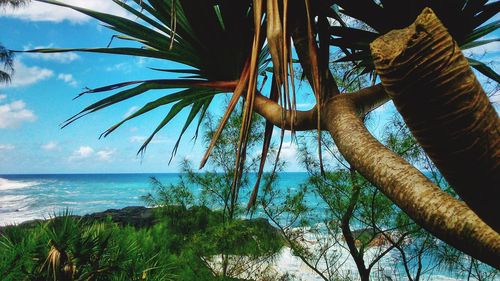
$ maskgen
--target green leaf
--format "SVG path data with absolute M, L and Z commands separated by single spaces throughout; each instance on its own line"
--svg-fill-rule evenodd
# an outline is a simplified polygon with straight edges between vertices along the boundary
M 196 128 L 196 130 L 193 139 L 196 141 L 197 138 L 199 133 L 199 129 L 205 116 L 209 106 L 210 106 L 212 99 L 207 99 L 202 109 L 201 110 Z
M 42 2 L 69 8 L 82 13 L 99 20 L 109 25 L 109 27 L 117 31 L 142 40 L 145 44 L 158 50 L 167 50 L 171 40 L 164 34 L 158 32 L 152 29 L 125 18 L 109 14 L 99 12 L 75 6 L 52 0 L 38 0 Z M 177 55 L 177 61 L 191 65 L 197 65 L 196 61 L 200 62 L 198 57 L 197 57 L 195 52 L 189 52 L 193 57 Z M 186 45 L 181 48 L 175 48 L 168 53 L 174 53 L 182 50 L 186 53 L 190 46 Z
M 115 84 L 87 91 L 79 95 L 80 96 L 86 93 L 92 93 L 108 91 L 127 86 L 133 84 L 142 83 L 142 84 L 133 88 L 122 91 L 103 99 L 88 106 L 78 113 L 63 122 L 62 129 L 77 120 L 89 114 L 97 111 L 122 101 L 126 100 L 144 93 L 150 90 L 167 89 L 189 87 L 192 85 L 193 80 L 177 80 L 159 79 L 161 80 L 137 81 L 133 81 Z M 183 84 L 178 82 L 183 82 Z
M 166 89 L 165 85 L 156 84 L 150 83 L 144 83 L 129 90 L 122 91 L 107 98 L 101 100 L 88 106 L 82 110 L 78 113 L 69 118 L 62 123 L 61 128 L 65 128 L 66 127 L 77 120 L 89 114 L 97 111 L 124 100 L 134 97 L 152 89 Z
M 480 46 L 491 43 L 495 42 L 499 42 L 500 40 L 500 38 L 494 38 L 496 39 L 482 40 L 474 41 L 460 46 L 461 49 L 464 50 Z
M 182 129 L 176 142 L 172 151 L 169 163 L 169 165 L 176 153 L 182 137 L 189 126 L 200 111 L 203 111 L 204 106 L 207 101 L 210 103 L 210 101 L 214 98 L 212 97 L 208 97 L 206 98 L 202 98 L 197 101 L 194 103 Z
M 188 99 L 184 99 L 173 105 L 167 115 L 162 121 L 148 138 L 143 144 L 138 151 L 137 154 L 144 154 L 148 145 L 157 133 L 164 127 L 179 113 L 186 107 L 194 102 L 193 100 Z
M 484 26 L 480 27 L 475 30 L 465 39 L 461 42 L 461 46 L 472 42 L 494 31 L 500 27 L 500 20 L 498 20 Z
M 193 89 L 188 89 L 171 94 L 160 98 L 148 103 L 137 111 L 124 119 L 107 130 L 101 134 L 101 137 L 106 137 L 115 130 L 123 124 L 128 121 L 144 114 L 161 106 L 167 105 L 173 102 L 181 100 L 186 101 L 193 102 L 199 99 L 204 99 L 208 96 L 212 96 L 220 92 L 215 91 L 210 89 L 203 89 L 195 88 Z
M 133 0 L 138 4 L 145 10 L 149 13 L 155 17 L 170 29 L 172 12 L 172 0 L 152 0 L 148 1 L 151 6 L 147 5 L 144 0 Z M 184 14 L 182 7 L 178 1 L 174 1 L 177 2 L 176 7 L 176 34 L 178 35 L 191 45 L 195 49 L 200 49 L 202 45 L 196 35 L 193 31 L 191 25 L 187 20 Z
M 478 71 L 484 75 L 498 83 L 500 83 L 500 75 L 495 72 L 495 71 L 485 64 L 481 62 L 471 58 L 467 58 L 471 67 L 475 68 Z
M 161 24 L 147 16 L 142 12 L 135 9 L 129 5 L 127 5 L 125 1 L 119 0 L 114 0 L 112 1 L 119 5 L 137 17 L 141 19 L 152 26 L 160 30 L 166 34 L 168 34 L 169 30 L 165 25 Z
M 202 72 L 200 70 L 196 69 L 169 69 L 151 68 L 152 67 L 148 68 L 155 71 L 164 72 L 176 73 L 187 74 L 195 74 L 201 77 L 202 76 Z
M 380 35 L 380 34 L 376 33 L 355 28 L 336 26 L 332 26 L 331 28 L 330 26 L 330 31 L 331 35 L 345 39 L 351 41 L 355 41 L 360 42 L 365 44 L 369 44 L 370 43 Z
M 222 29 L 224 30 L 226 29 L 224 24 L 224 20 L 223 20 L 221 12 L 218 5 L 215 5 L 214 8 L 215 13 L 220 24 Z

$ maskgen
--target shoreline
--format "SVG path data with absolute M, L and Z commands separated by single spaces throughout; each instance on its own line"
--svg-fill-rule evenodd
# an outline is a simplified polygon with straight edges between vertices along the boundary
M 317 281 L 324 280 L 311 269 L 298 257 L 294 255 L 290 247 L 285 244 L 272 260 L 258 264 L 254 270 L 269 270 L 278 276 L 287 275 L 295 276 L 296 280 L 306 280 Z M 139 228 L 151 226 L 154 222 L 154 208 L 150 208 L 143 206 L 128 206 L 120 209 L 110 209 L 100 212 L 91 213 L 83 215 L 74 215 L 74 217 L 86 220 L 96 221 L 109 219 L 113 222 L 121 226 L 130 225 Z M 328 266 L 338 266 L 337 271 L 340 276 L 355 278 L 359 278 L 356 265 L 345 245 L 338 244 L 331 248 L 332 254 L 337 255 L 337 264 L 328 265 L 323 261 L 318 261 L 318 268 L 324 269 Z M 394 267 L 394 257 L 388 255 L 379 261 L 379 268 L 373 270 L 372 275 L 377 276 L 384 276 L 393 280 L 406 280 L 406 277 Z M 24 227 L 29 228 L 52 218 L 48 219 L 37 219 L 24 221 L 14 225 L 0 226 L 0 235 L 3 229 L 13 227 Z M 321 241 L 325 237 L 318 236 L 306 235 L 307 246 L 312 248 L 314 252 L 325 241 Z M 462 280 L 452 277 L 436 273 L 425 277 L 426 280 L 435 281 L 455 281 Z M 382 246 L 372 246 L 366 252 L 367 261 L 379 251 L 385 248 Z M 210 257 L 206 257 L 208 262 L 216 269 L 219 255 Z M 257 218 L 254 220 L 264 220 L 277 231 L 276 227 L 270 224 L 266 218 Z M 235 256 L 233 260 L 241 260 L 245 256 Z M 243 277 L 244 273 L 240 275 Z

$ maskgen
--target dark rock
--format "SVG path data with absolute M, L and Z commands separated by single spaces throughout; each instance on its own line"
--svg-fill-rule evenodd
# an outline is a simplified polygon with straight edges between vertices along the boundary
M 130 206 L 120 209 L 109 209 L 103 212 L 94 213 L 83 216 L 83 220 L 98 220 L 100 221 L 110 219 L 110 220 L 123 226 L 130 225 L 136 227 L 146 227 L 151 226 L 154 222 L 154 216 L 153 209 L 140 206 Z
M 151 226 L 154 222 L 154 218 L 153 209 L 140 206 L 131 206 L 120 209 L 109 209 L 105 211 L 89 214 L 82 216 L 74 215 L 70 215 L 76 219 L 82 218 L 83 221 L 99 221 L 110 220 L 122 226 L 129 225 L 136 227 L 147 227 Z M 0 226 L 0 235 L 3 229 L 8 229 L 6 228 L 13 227 L 32 228 L 43 222 L 50 220 L 50 219 L 36 219 L 23 222 L 19 224 L 15 225 Z

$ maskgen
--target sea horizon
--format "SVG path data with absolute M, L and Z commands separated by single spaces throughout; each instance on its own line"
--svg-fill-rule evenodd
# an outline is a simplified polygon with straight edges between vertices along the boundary
M 152 174 L 177 174 L 175 175 L 183 174 L 187 174 L 183 172 L 113 172 L 109 173 L 87 172 L 77 172 L 67 173 L 63 172 L 61 173 L 0 173 L 0 177 L 5 176 L 20 176 L 24 175 L 28 176 L 47 175 L 121 175 L 123 174 L 128 175 L 128 174 L 132 175 L 137 174 L 137 175 Z M 291 173 L 298 174 L 307 174 L 307 171 L 281 171 L 275 173 L 280 174 Z M 209 173 L 206 171 L 202 172 L 194 172 L 197 174 Z M 250 172 L 247 174 L 257 174 L 257 172 Z M 224 172 L 216 172 L 221 174 Z M 269 173 L 268 171 L 264 173 Z
M 42 219 L 69 209 L 74 215 L 82 215 L 130 206 L 147 206 L 146 202 L 141 198 L 155 191 L 151 181 L 152 176 L 156 178 L 165 185 L 175 184 L 179 182 L 183 173 L 142 173 L 71 173 L 49 174 L 0 174 L 0 225 L 16 224 L 35 219 Z M 282 190 L 294 189 L 307 180 L 308 176 L 307 172 L 280 172 L 276 187 Z M 195 196 L 200 193 L 201 187 L 194 185 L 189 187 Z M 249 196 L 248 192 L 242 192 L 241 200 L 248 200 Z M 250 173 L 250 181 L 255 180 L 257 173 Z

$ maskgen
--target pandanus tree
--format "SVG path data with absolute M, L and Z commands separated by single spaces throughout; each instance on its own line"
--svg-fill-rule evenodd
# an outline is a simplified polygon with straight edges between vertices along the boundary
M 152 90 L 180 89 L 150 102 L 103 133 L 104 138 L 126 122 L 163 106 L 171 105 L 168 113 L 139 150 L 143 152 L 156 134 L 184 109 L 190 110 L 173 151 L 177 149 L 181 137 L 197 117 L 201 121 L 217 94 L 232 93 L 222 119 L 201 163 L 203 167 L 224 126 L 237 104 L 242 103 L 243 112 L 232 191 L 233 203 L 238 196 L 239 176 L 246 154 L 246 143 L 254 111 L 266 119 L 260 171 L 249 205 L 254 204 L 274 127 L 281 128 L 281 141 L 285 131 L 317 130 L 319 145 L 322 133 L 329 133 L 347 161 L 419 224 L 443 241 L 495 267 L 500 267 L 499 203 L 496 192 L 500 184 L 500 124 L 497 115 L 472 71 L 471 66 L 497 82 L 500 77 L 485 64 L 473 59 L 466 59 L 460 50 L 495 41 L 480 39 L 498 28 L 499 22 L 487 23 L 499 11 L 500 3 L 481 0 L 455 0 L 451 1 L 423 0 L 400 1 L 394 0 L 332 0 L 328 1 L 246 0 L 152 0 L 114 1 L 136 17 L 135 21 L 50 0 L 39 1 L 67 7 L 94 17 L 119 34 L 114 38 L 136 42 L 138 46 L 72 49 L 40 49 L 31 51 L 46 53 L 75 51 L 138 56 L 177 62 L 187 67 L 179 69 L 154 69 L 178 74 L 180 78 L 130 81 L 88 90 L 80 95 L 118 91 L 83 109 L 65 122 L 64 127 L 82 117 Z M 362 121 L 364 114 L 392 99 L 413 134 L 463 200 L 458 200 L 437 187 L 417 169 L 389 150 L 370 134 Z M 346 54 L 341 60 L 380 78 L 381 82 L 354 93 L 341 93 L 330 71 L 330 51 L 335 46 Z M 299 97 L 295 92 L 294 63 L 299 64 L 314 93 L 317 105 L 306 111 L 296 110 Z M 272 73 L 270 93 L 262 93 L 263 74 L 270 69 Z M 365 29 L 352 28 L 344 21 L 346 17 L 360 21 Z M 322 162 L 321 144 L 318 157 Z

